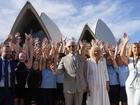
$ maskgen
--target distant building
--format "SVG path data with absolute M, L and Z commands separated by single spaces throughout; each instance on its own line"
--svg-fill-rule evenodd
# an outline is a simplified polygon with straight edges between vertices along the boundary
M 40 40 L 41 42 L 44 37 L 45 37 L 49 40 L 57 42 L 61 41 L 62 37 L 62 33 L 61 32 L 57 26 L 45 13 L 41 13 L 41 15 L 40 17 L 34 8 L 31 4 L 30 2 L 27 2 L 22 9 L 17 17 L 13 26 L 11 30 L 10 34 L 13 35 L 18 32 L 21 34 L 23 39 L 25 39 L 25 33 L 30 34 L 34 37 L 38 37 Z M 78 42 L 83 41 L 91 42 L 91 40 L 96 38 L 103 41 L 113 45 L 116 44 L 116 41 L 113 34 L 106 24 L 101 20 L 99 19 L 93 28 L 93 30 L 86 24 L 83 29 L 80 37 Z
M 96 22 L 96 23 L 93 28 L 93 32 L 95 35 L 97 39 L 102 40 L 105 42 L 107 42 L 107 43 L 115 45 L 116 44 L 116 40 L 113 34 L 107 25 L 100 19 Z
M 105 42 L 111 44 L 115 45 L 116 44 L 116 40 L 113 34 L 106 24 L 101 20 L 99 19 L 95 25 L 94 26 L 92 30 L 87 24 L 86 24 L 83 29 L 78 42 L 85 40 L 85 41 L 90 42 L 91 42 L 91 40 L 96 38 Z
M 57 42 L 61 41 L 62 37 L 62 34 L 55 23 L 46 15 L 44 14 L 46 13 L 42 13 L 40 17 L 34 8 L 31 4 L 30 2 L 27 2 L 22 9 L 17 17 L 17 18 L 11 30 L 10 34 L 13 35 L 18 32 L 22 35 L 23 35 L 23 39 L 25 37 L 24 35 L 25 33 L 30 34 L 34 37 L 39 37 L 39 38 L 42 42 L 42 40 L 45 36 L 48 40 L 51 40 Z
M 78 42 L 82 41 L 91 42 L 92 39 L 95 39 L 95 35 L 88 25 L 86 24 L 83 29 Z

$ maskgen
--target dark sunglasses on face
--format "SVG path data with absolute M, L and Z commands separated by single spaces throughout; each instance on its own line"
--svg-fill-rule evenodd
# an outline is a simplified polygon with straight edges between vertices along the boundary
M 12 54 L 16 54 L 16 52 L 15 51 L 11 51 Z
M 68 47 L 73 47 L 71 48 L 75 47 L 75 45 L 72 45 Z

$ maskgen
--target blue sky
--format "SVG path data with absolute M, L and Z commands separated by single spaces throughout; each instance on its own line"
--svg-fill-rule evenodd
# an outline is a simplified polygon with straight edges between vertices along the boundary
M 37 11 L 39 15 L 43 12 L 44 12 L 57 24 L 61 31 L 64 36 L 74 37 L 78 38 L 83 28 L 86 23 L 92 28 L 96 22 L 99 18 L 103 20 L 109 27 L 113 33 L 116 38 L 117 39 L 121 37 L 125 31 L 130 37 L 130 41 L 132 42 L 140 40 L 140 0 L 29 0 Z M 0 0 L 0 41 L 2 41 L 6 38 L 9 33 L 14 22 L 22 7 L 23 7 L 27 0 Z

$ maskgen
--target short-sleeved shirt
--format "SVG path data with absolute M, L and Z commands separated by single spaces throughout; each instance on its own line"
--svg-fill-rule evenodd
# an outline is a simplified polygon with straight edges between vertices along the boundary
M 60 74 L 58 74 L 56 78 L 57 80 L 56 79 L 57 83 L 63 83 L 64 81 L 64 73 Z
M 119 79 L 120 86 L 125 86 L 125 82 L 129 74 L 128 66 L 127 65 L 123 65 L 118 67 Z
M 54 75 L 52 71 L 48 69 L 44 69 L 42 72 L 42 79 L 41 88 L 56 88 L 56 75 Z
M 118 85 L 119 84 L 119 80 L 118 73 L 117 69 L 112 66 L 114 65 L 107 65 L 108 73 L 109 77 L 109 81 L 110 85 Z

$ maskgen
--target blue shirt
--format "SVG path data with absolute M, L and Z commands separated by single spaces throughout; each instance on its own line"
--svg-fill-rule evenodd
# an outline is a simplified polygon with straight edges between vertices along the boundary
M 54 75 L 52 71 L 48 69 L 44 69 L 42 72 L 42 79 L 41 88 L 56 88 L 56 75 Z
M 57 83 L 63 83 L 64 79 L 64 74 L 62 73 L 63 74 L 58 74 L 57 77 Z
M 111 65 L 107 65 L 108 73 L 109 77 L 109 81 L 110 85 L 118 85 L 119 83 L 119 79 L 117 71 L 117 69 L 116 69 Z
M 120 86 L 125 86 L 125 82 L 129 74 L 128 66 L 125 65 L 119 66 L 118 70 L 119 69 L 118 71 L 119 75 L 119 77 Z

